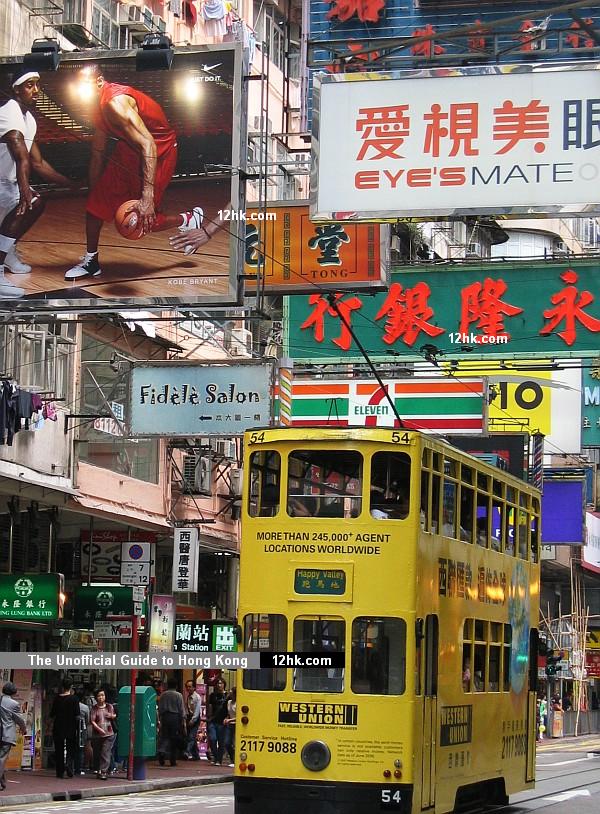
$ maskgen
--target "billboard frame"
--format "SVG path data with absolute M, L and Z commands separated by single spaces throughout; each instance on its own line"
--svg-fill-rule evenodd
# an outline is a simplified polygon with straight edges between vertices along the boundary
M 68 297 L 68 282 L 57 292 L 60 296 L 49 298 L 53 291 L 39 292 L 37 298 L 30 294 L 20 298 L 0 300 L 0 313 L 17 317 L 58 312 L 73 314 L 102 314 L 137 309 L 152 311 L 239 306 L 243 304 L 244 229 L 240 222 L 228 221 L 225 228 L 229 235 L 228 275 L 226 292 L 205 293 L 198 297 L 182 296 L 87 298 L 78 293 L 72 298 Z M 248 87 L 244 79 L 242 43 L 226 43 L 174 47 L 174 59 L 170 69 L 157 69 L 156 73 L 163 70 L 169 74 L 178 68 L 178 57 L 188 57 L 197 53 L 199 65 L 213 54 L 231 52 L 233 60 L 232 115 L 231 126 L 231 166 L 228 173 L 217 173 L 213 176 L 205 176 L 217 180 L 228 179 L 230 187 L 230 207 L 241 211 L 245 209 L 245 178 L 247 166 L 246 144 Z M 59 65 L 71 62 L 105 64 L 110 61 L 129 59 L 133 67 L 138 49 L 88 50 L 82 52 L 61 52 Z M 0 58 L 0 70 L 22 64 L 22 60 L 13 56 Z M 45 76 L 56 71 L 41 71 L 42 90 Z M 85 246 L 85 237 L 82 232 L 81 243 Z M 181 261 L 185 263 L 185 256 L 178 252 L 181 256 Z M 202 177 L 199 165 L 198 178 Z
M 467 216 L 486 215 L 494 217 L 521 218 L 527 215 L 571 216 L 592 217 L 600 214 L 600 198 L 597 204 L 584 203 L 532 205 L 458 207 L 454 209 L 443 207 L 400 209 L 337 211 L 319 209 L 319 177 L 321 162 L 321 113 L 323 97 L 322 88 L 332 84 L 402 80 L 442 79 L 448 77 L 450 71 L 455 72 L 452 77 L 472 77 L 518 73 L 524 76 L 570 71 L 600 71 L 600 60 L 587 62 L 535 63 L 530 64 L 514 63 L 488 65 L 397 69 L 399 70 L 335 74 L 315 73 L 313 80 L 313 107 L 311 147 L 313 157 L 310 175 L 309 216 L 315 222 L 350 221 L 354 222 L 387 221 L 393 219 L 412 218 L 419 220 L 429 220 L 433 217 L 451 218 L 463 218 Z M 432 187 L 429 192 L 432 196 L 435 191 Z

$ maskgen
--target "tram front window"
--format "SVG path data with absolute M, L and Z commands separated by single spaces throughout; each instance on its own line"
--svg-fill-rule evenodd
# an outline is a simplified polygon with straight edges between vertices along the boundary
M 351 688 L 353 692 L 363 694 L 399 695 L 405 692 L 406 657 L 406 622 L 400 618 L 360 617 L 353 620 L 352 631 L 352 653 Z
M 353 518 L 359 516 L 361 505 L 362 481 L 362 455 L 356 451 L 338 450 L 297 450 L 290 453 L 288 460 L 288 481 L 287 512 L 292 517 Z
M 295 619 L 294 624 L 294 651 L 301 653 L 313 653 L 323 655 L 330 653 L 344 651 L 345 633 L 345 621 L 338 619 L 321 618 L 317 619 Z M 344 668 L 312 667 L 314 668 L 295 668 L 293 679 L 293 690 L 301 692 L 317 692 L 338 693 L 344 690 Z
M 278 451 L 267 450 L 259 452 L 255 452 L 251 455 L 250 466 L 248 513 L 252 517 L 273 517 L 278 513 L 280 501 L 280 481 L 281 459 Z

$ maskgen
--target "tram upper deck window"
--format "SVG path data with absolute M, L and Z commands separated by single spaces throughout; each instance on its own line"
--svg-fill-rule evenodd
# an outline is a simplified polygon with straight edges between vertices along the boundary
M 285 616 L 277 614 L 249 614 L 244 617 L 244 649 L 248 652 L 264 651 L 283 652 L 287 651 L 287 620 Z M 275 667 L 243 671 L 243 685 L 245 689 L 258 690 L 284 690 L 286 682 L 286 670 L 282 667 Z
M 296 450 L 290 453 L 288 459 L 288 476 L 287 513 L 293 517 L 355 518 L 360 514 L 362 490 L 362 475 L 363 461 L 361 453 L 350 450 L 328 450 Z
M 351 688 L 354 693 L 382 695 L 402 695 L 405 690 L 406 658 L 406 623 L 402 618 L 360 617 L 353 620 L 352 631 Z
M 345 623 L 342 619 L 321 618 L 299 618 L 294 621 L 294 639 L 293 643 L 294 651 L 301 653 L 316 653 L 320 655 L 337 652 L 345 652 Z M 344 668 L 311 667 L 311 668 L 294 668 L 293 689 L 299 692 L 314 692 L 337 693 L 344 692 Z
M 369 510 L 372 517 L 376 519 L 403 519 L 407 517 L 409 512 L 411 460 L 407 454 L 400 452 L 378 452 L 373 454 L 371 461 L 370 501 Z
M 248 512 L 251 517 L 273 517 L 279 512 L 280 498 L 281 460 L 279 452 L 272 450 L 265 450 L 252 453 L 250 460 L 249 495 Z

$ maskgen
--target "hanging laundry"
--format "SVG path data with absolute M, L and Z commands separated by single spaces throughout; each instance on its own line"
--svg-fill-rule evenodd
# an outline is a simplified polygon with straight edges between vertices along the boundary
M 221 37 L 225 35 L 227 31 L 225 18 L 227 13 L 226 5 L 224 0 L 205 0 L 202 6 L 202 15 L 204 22 L 204 30 L 206 35 L 210 37 Z
M 16 429 L 17 408 L 18 400 L 18 389 L 15 382 L 4 379 L 0 385 L 0 444 L 5 444 L 12 446 L 14 436 Z
M 171 0 L 170 5 L 170 10 L 172 14 L 176 17 L 181 17 L 182 9 L 182 0 Z

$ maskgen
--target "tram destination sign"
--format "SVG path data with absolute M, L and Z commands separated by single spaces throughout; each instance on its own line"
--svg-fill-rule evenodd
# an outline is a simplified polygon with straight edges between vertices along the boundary
M 307 594 L 330 595 L 334 596 L 343 595 L 346 589 L 346 573 L 342 570 L 335 570 L 304 568 L 295 569 L 294 590 L 297 594 Z
M 131 408 L 131 435 L 136 436 L 196 437 L 213 435 L 224 436 L 239 435 L 251 427 L 269 425 L 271 421 L 271 388 L 272 368 L 270 364 L 250 361 L 236 364 L 208 364 L 171 362 L 142 364 L 132 370 L 130 398 Z

